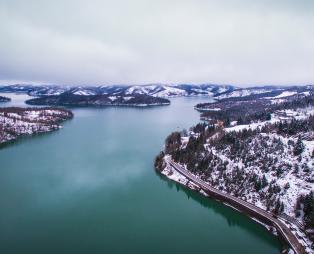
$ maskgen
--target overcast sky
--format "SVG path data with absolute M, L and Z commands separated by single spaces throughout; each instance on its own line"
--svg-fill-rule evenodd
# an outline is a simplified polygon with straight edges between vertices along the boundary
M 314 1 L 310 0 L 132 0 L 85 0 L 0 0 L 0 82 L 27 82 L 81 85 L 152 83 L 214 83 L 244 85 L 277 84 L 314 84 Z

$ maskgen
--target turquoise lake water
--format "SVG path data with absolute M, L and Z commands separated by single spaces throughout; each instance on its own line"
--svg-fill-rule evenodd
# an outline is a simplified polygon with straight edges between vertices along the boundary
M 192 108 L 195 104 L 206 101 L 206 98 L 173 98 L 170 106 L 156 107 L 143 109 L 133 108 L 83 108 L 73 109 L 75 118 L 65 123 L 63 129 L 55 132 L 20 140 L 1 149 L 0 154 L 0 254 L 39 253 L 169 253 L 230 253 L 279 254 L 281 246 L 277 238 L 269 233 L 260 225 L 228 207 L 184 188 L 160 176 L 154 171 L 153 164 L 154 158 L 162 148 L 166 136 L 172 131 L 190 127 L 199 121 L 199 113 Z M 3 105 L 23 105 L 22 101 L 14 100 Z

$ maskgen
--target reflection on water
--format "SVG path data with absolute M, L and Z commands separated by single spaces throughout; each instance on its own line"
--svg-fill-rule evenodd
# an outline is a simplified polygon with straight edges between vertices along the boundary
M 215 212 L 218 216 L 222 216 L 227 222 L 230 227 L 239 227 L 258 237 L 259 232 L 255 230 L 256 225 L 252 225 L 252 224 L 245 215 L 219 202 L 208 197 L 202 195 L 196 191 L 191 190 L 176 182 L 169 180 L 165 176 L 155 172 L 155 173 L 162 181 L 166 182 L 168 187 L 171 189 L 175 189 L 179 192 L 183 192 L 186 196 L 188 200 L 191 199 L 198 203 L 202 206 Z M 273 237 L 269 235 L 269 237 L 261 239 L 269 243 L 273 243 Z M 267 231 L 261 224 L 257 224 L 261 229 Z
M 0 96 L 2 96 L 10 98 L 11 100 L 10 102 L 2 103 L 0 105 L 1 107 L 14 106 L 26 106 L 25 101 L 32 98 L 34 98 L 26 94 L 16 93 L 0 93 Z

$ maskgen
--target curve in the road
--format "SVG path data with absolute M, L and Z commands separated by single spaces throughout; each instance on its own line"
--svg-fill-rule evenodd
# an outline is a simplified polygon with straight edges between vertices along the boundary
M 244 210 L 247 215 L 255 217 L 273 226 L 277 229 L 281 236 L 288 244 L 292 248 L 296 254 L 306 254 L 304 247 L 300 243 L 296 237 L 286 225 L 276 218 L 275 219 L 274 215 L 252 204 L 228 194 L 222 192 L 214 188 L 195 176 L 178 164 L 168 158 L 165 158 L 165 162 L 169 165 L 175 170 L 197 185 L 210 195 L 222 201 L 227 202 L 232 206 Z

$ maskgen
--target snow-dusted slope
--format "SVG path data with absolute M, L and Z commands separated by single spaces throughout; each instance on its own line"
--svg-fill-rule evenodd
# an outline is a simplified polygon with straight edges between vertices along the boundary
M 123 96 L 138 95 L 148 95 L 156 97 L 166 97 L 193 96 L 214 96 L 218 99 L 235 98 L 252 96 L 257 95 L 261 97 L 277 98 L 277 99 L 295 95 L 304 92 L 311 90 L 314 90 L 314 86 L 288 87 L 266 86 L 260 87 L 240 88 L 230 85 L 202 84 L 149 84 L 145 85 L 121 85 L 99 86 L 69 86 L 47 85 L 18 85 L 0 86 L 0 92 L 10 92 L 27 93 L 32 96 L 58 95 L 66 92 L 78 95 L 119 95 Z
M 188 94 L 186 90 L 171 86 L 160 86 L 152 92 L 152 96 L 159 97 L 173 97 L 188 96 Z
M 294 95 L 307 93 L 310 91 L 314 91 L 314 86 L 307 85 L 309 86 L 294 86 L 290 87 L 290 86 L 286 87 L 266 86 L 260 87 L 240 88 L 233 90 L 235 91 L 230 91 L 224 92 L 220 94 L 216 94 L 215 97 L 220 100 L 223 99 L 231 98 L 250 97 L 260 98 L 273 99 L 277 99 L 289 97 Z
M 67 110 L 62 109 L 46 108 L 18 108 L 0 108 L 0 144 L 13 140 L 21 136 L 26 136 L 35 134 L 40 133 L 52 131 L 61 128 L 59 123 L 73 117 L 72 112 Z
M 244 97 L 249 96 L 255 94 L 262 94 L 269 93 L 275 91 L 281 90 L 281 88 L 273 88 L 275 87 L 266 88 L 262 87 L 264 88 L 249 88 L 237 89 L 233 91 L 229 92 L 226 92 L 220 95 L 216 96 L 217 99 L 222 99 L 236 97 Z
M 301 89 L 297 91 L 282 91 L 273 99 L 250 97 L 242 99 L 229 98 L 216 102 L 204 104 L 202 108 L 207 109 L 202 114 L 207 123 L 199 124 L 191 128 L 189 132 L 175 132 L 168 136 L 165 143 L 165 150 L 156 160 L 156 166 L 160 171 L 165 163 L 160 163 L 161 159 L 166 154 L 213 187 L 242 199 L 283 218 L 296 228 L 294 232 L 311 254 L 314 249 L 314 95 L 311 90 L 307 91 Z M 271 102 L 278 99 L 277 103 Z

